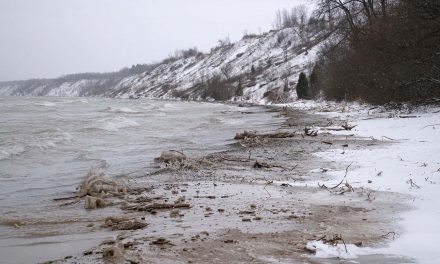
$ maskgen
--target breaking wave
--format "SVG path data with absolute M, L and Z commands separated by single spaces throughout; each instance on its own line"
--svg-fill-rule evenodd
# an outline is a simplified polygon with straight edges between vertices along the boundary
M 18 156 L 19 155 L 26 151 L 26 148 L 23 146 L 14 146 L 10 148 L 4 148 L 0 147 L 0 160 L 3 160 L 11 158 L 14 156 Z
M 45 101 L 43 102 L 35 103 L 36 107 L 37 106 L 53 107 L 56 106 L 56 103 Z
M 103 111 L 106 111 L 104 112 L 119 113 L 130 113 L 135 114 L 140 112 L 131 109 L 127 107 L 109 107 Z
M 24 153 L 33 149 L 39 149 L 43 150 L 47 149 L 56 148 L 58 144 L 71 142 L 73 138 L 71 134 L 66 132 L 62 132 L 60 133 L 52 134 L 48 135 L 43 138 L 35 138 L 31 141 L 23 144 L 17 144 L 2 146 L 0 146 L 0 160 L 12 159 L 13 158 L 19 156 Z M 41 131 L 36 134 L 42 133 Z
M 109 131 L 117 131 L 120 129 L 124 128 L 140 126 L 140 124 L 134 121 L 124 117 L 117 117 L 115 118 L 105 119 L 101 121 L 102 125 L 100 128 Z

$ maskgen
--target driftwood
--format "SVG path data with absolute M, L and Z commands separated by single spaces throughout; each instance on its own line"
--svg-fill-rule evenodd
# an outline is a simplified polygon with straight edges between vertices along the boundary
M 328 127 L 326 128 L 325 129 L 325 130 L 336 131 L 342 131 L 347 130 L 345 129 L 341 127 L 342 128 L 336 127 Z
M 344 124 L 340 126 L 342 127 L 328 127 L 324 128 L 327 130 L 334 131 L 350 131 L 358 125 L 351 125 L 347 123 Z
M 201 198 L 212 199 L 216 199 L 216 196 L 208 195 L 210 196 L 194 196 L 194 198 Z
M 348 131 L 350 131 L 358 125 L 350 125 L 347 123 L 343 125 L 342 124 L 342 128 L 343 128 Z
M 331 189 L 335 189 L 341 185 L 346 178 L 347 176 L 349 167 L 353 164 L 352 163 L 346 167 L 345 173 L 344 177 L 340 183 L 335 186 L 330 188 Z
M 269 164 L 264 162 L 259 162 L 257 160 L 253 166 L 255 168 L 270 168 L 273 167 Z
M 107 217 L 105 220 L 105 226 L 110 227 L 114 230 L 136 230 L 144 228 L 149 225 L 147 223 L 141 222 L 135 219 L 129 219 L 125 217 Z
M 179 208 L 190 208 L 192 207 L 188 204 L 157 204 L 158 203 L 155 204 L 144 206 L 130 207 L 126 209 L 131 210 L 129 209 L 134 210 L 132 209 L 139 211 L 145 211 L 149 212 L 157 210 L 169 210 Z
M 318 130 L 312 130 L 311 128 L 305 127 L 304 130 L 304 134 L 305 136 L 316 137 L 318 134 Z
M 284 170 L 288 170 L 288 169 L 280 165 L 271 164 L 264 162 L 260 162 L 256 161 L 253 166 L 253 168 L 261 169 L 262 168 L 268 168 L 266 169 L 275 168 L 280 168 Z
M 253 131 L 245 131 L 241 133 L 237 133 L 235 137 L 233 138 L 236 140 L 242 140 L 248 138 L 290 138 L 295 136 L 295 133 L 285 132 L 281 131 L 273 133 L 259 134 L 257 132 Z
M 58 198 L 54 198 L 53 201 L 64 201 L 71 200 L 79 198 L 78 196 L 72 196 L 70 197 L 64 197 Z
M 398 117 L 403 119 L 408 118 L 418 118 L 421 116 L 413 116 L 409 115 L 403 116 L 405 115 L 401 115 Z

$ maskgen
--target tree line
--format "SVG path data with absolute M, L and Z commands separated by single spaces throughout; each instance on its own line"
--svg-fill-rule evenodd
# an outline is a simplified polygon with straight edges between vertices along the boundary
M 381 104 L 391 102 L 421 101 L 440 96 L 440 1 L 434 0 L 319 0 L 319 7 L 317 11 L 320 17 L 325 19 L 327 23 L 326 29 L 332 34 L 320 52 L 318 60 L 310 75 L 305 97 L 313 97 L 320 93 L 327 99 L 344 100 L 362 100 L 375 104 Z

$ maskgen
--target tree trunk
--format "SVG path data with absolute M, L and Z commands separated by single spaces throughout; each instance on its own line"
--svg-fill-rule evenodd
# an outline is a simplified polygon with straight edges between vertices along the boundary
M 382 16 L 385 17 L 387 16 L 387 5 L 386 0 L 381 0 Z

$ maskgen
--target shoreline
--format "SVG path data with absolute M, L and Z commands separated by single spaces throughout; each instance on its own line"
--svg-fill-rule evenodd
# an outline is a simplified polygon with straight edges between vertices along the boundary
M 327 171 L 343 171 L 345 167 L 334 162 L 319 158 L 315 153 L 347 145 L 344 150 L 355 150 L 360 148 L 379 149 L 384 147 L 384 142 L 374 142 L 361 138 L 321 133 L 317 137 L 301 136 L 300 131 L 306 126 L 324 127 L 330 123 L 342 123 L 340 118 L 316 115 L 293 109 L 286 113 L 289 118 L 282 127 L 299 134 L 287 139 L 271 138 L 256 142 L 244 142 L 232 145 L 230 150 L 206 155 L 197 161 L 201 166 L 161 170 L 129 184 L 153 188 L 143 197 L 161 197 L 157 200 L 166 203 L 176 201 L 183 196 L 191 208 L 178 210 L 158 210 L 153 213 L 139 213 L 149 226 L 140 230 L 120 233 L 114 241 L 108 241 L 83 255 L 66 259 L 60 262 L 76 262 L 125 261 L 133 263 L 142 263 L 148 260 L 152 263 L 179 262 L 199 263 L 215 259 L 215 263 L 248 262 L 262 263 L 278 261 L 320 263 L 324 260 L 317 258 L 320 249 L 313 251 L 313 242 L 332 239 L 336 235 L 340 235 L 341 240 L 349 246 L 351 252 L 339 252 L 340 257 L 365 263 L 386 258 L 389 264 L 402 262 L 402 256 L 391 257 L 376 253 L 368 254 L 370 248 L 388 244 L 392 239 L 391 234 L 401 233 L 396 218 L 409 209 L 408 205 L 409 195 L 384 191 L 374 191 L 374 202 L 366 188 L 354 188 L 348 191 L 345 184 L 338 194 L 323 188 L 307 186 L 314 181 L 325 182 L 326 186 L 332 186 L 330 182 L 340 180 L 328 176 Z M 256 163 L 268 165 L 257 168 Z M 323 141 L 331 141 L 333 145 L 328 145 Z M 333 262 L 326 257 L 325 262 Z M 361 254 L 358 249 L 366 251 Z
M 67 200 L 53 201 L 52 199 L 72 197 L 76 195 L 75 189 L 84 178 L 92 166 L 104 170 L 110 178 L 119 179 L 125 175 L 130 178 L 145 175 L 153 158 L 159 156 L 163 149 L 184 149 L 186 154 L 200 155 L 203 153 L 224 150 L 237 129 L 258 127 L 266 131 L 272 131 L 283 119 L 275 118 L 263 108 L 239 108 L 232 106 L 223 105 L 170 102 L 121 102 L 114 100 L 108 100 L 49 98 L 17 98 L 2 105 L 5 110 L 2 120 L 15 120 L 1 131 L 14 131 L 18 127 L 24 127 L 17 136 L 29 134 L 31 140 L 15 141 L 18 146 L 32 145 L 23 152 L 0 161 L 3 186 L 1 198 L 3 203 L 0 225 L 2 231 L 1 250 L 4 261 L 11 263 L 27 263 L 61 258 L 65 255 L 75 255 L 92 246 L 89 239 L 94 237 L 94 231 L 102 231 L 110 233 L 109 238 L 113 239 L 117 232 L 112 232 L 111 228 L 101 227 L 107 217 L 120 214 L 120 204 L 97 210 L 84 210 L 84 197 L 77 202 Z M 15 138 L 14 133 L 8 133 L 4 138 L 1 150 L 8 151 L 7 144 L 13 146 Z M 14 116 L 19 107 L 22 112 L 31 109 L 32 114 Z M 76 112 L 75 117 L 85 113 L 89 118 L 67 118 Z M 46 139 L 50 147 L 39 147 L 39 143 L 46 144 Z M 156 117 L 161 122 L 153 122 L 150 116 Z M 154 134 L 162 130 L 157 141 Z M 256 113 L 252 115 L 241 114 L 248 111 Z M 38 121 L 43 118 L 52 117 L 47 121 Z M 50 143 L 56 136 L 57 140 L 54 144 Z M 169 130 L 163 130 L 159 127 L 169 127 Z M 20 254 L 24 251 L 33 252 L 28 254 Z M 109 131 L 108 127 L 117 127 Z M 96 233 L 97 238 L 104 237 Z M 87 240 L 87 244 L 80 241 Z

